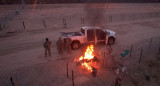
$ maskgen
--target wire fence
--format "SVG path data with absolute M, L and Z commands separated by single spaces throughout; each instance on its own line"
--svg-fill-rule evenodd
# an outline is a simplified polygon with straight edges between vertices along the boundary
M 151 52 L 151 54 L 155 54 L 155 57 L 157 55 L 158 56 L 159 55 L 159 51 L 160 45 L 159 46 L 160 42 L 160 38 L 158 37 L 154 38 L 152 38 L 147 40 L 143 40 L 140 42 L 139 42 L 135 45 L 131 45 L 130 50 L 131 51 L 130 54 L 132 54 L 128 56 L 130 57 L 133 58 L 131 57 L 139 59 L 138 57 L 141 57 L 140 56 L 142 51 L 142 56 L 144 56 L 148 55 L 148 52 Z M 140 55 L 137 57 L 134 56 L 137 56 L 138 53 Z
M 26 29 L 31 29 L 48 28 L 57 27 L 59 26 L 65 28 L 75 26 L 94 25 L 100 25 L 104 26 L 110 24 L 110 23 L 119 22 L 130 22 L 138 20 L 143 20 L 151 18 L 158 18 L 160 15 L 160 11 L 156 10 L 156 11 L 143 12 L 135 13 L 129 13 L 113 14 L 108 14 L 101 18 L 97 17 L 93 19 L 93 18 L 82 17 L 76 16 L 74 17 L 70 16 L 66 17 L 52 18 L 51 16 L 47 18 L 34 20 L 26 20 L 22 19 L 18 21 L 17 22 L 16 20 L 17 24 L 11 25 L 8 24 L 9 21 L 12 21 L 12 19 L 21 13 L 24 8 L 24 6 L 21 6 L 18 10 L 10 12 L 2 17 L 0 17 L 0 30 L 7 30 L 6 26 L 7 27 L 10 27 L 15 28 L 19 30 Z M 22 15 L 23 17 L 23 14 Z
M 7 28 L 7 25 L 8 25 L 9 21 L 12 21 L 16 16 L 18 16 L 22 11 L 24 9 L 24 6 L 25 6 L 24 2 L 22 2 L 22 4 L 18 7 L 18 9 L 16 9 L 10 12 L 8 12 L 1 16 L 0 16 L 0 31 L 6 28 Z M 22 0 L 23 1 L 23 0 Z

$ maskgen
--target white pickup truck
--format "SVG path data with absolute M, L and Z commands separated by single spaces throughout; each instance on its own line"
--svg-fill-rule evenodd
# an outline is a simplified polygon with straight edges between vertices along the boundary
M 68 35 L 69 39 L 70 37 L 72 41 L 71 46 L 71 48 L 75 50 L 80 48 L 81 43 L 82 44 L 95 42 L 95 38 L 96 36 L 96 40 L 97 44 L 99 42 L 106 42 L 110 45 L 114 44 L 115 40 L 116 32 L 109 30 L 104 30 L 106 31 L 101 30 L 101 29 L 100 27 L 90 26 L 83 26 L 85 27 L 81 27 L 81 32 L 66 32 L 68 33 L 63 32 L 61 33 L 61 37 L 65 43 L 66 36 Z

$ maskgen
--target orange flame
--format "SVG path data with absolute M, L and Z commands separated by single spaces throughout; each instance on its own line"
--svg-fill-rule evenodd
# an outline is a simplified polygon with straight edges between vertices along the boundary
M 84 68 L 85 68 L 91 72 L 92 72 L 92 67 L 95 67 L 95 63 L 91 61 L 94 57 L 93 53 L 94 51 L 94 46 L 93 45 L 89 45 L 86 50 L 83 56 L 79 56 L 81 57 L 77 60 L 75 59 L 76 62 L 82 61 L 84 62 L 80 65 Z
M 91 46 L 88 46 L 84 55 L 84 58 L 82 55 L 79 59 L 79 61 L 84 59 L 88 59 L 89 60 L 93 59 L 94 56 L 93 55 L 94 50 L 92 49 L 94 48 L 93 45 L 89 45 Z

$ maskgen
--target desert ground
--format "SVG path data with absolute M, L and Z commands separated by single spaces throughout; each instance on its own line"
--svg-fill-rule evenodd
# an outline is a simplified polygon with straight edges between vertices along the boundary
M 160 86 L 160 55 L 158 55 L 160 46 L 160 4 L 150 3 L 142 3 L 144 4 L 136 3 L 111 3 L 105 4 L 99 3 L 97 4 L 61 4 L 25 5 L 24 9 L 20 10 L 20 5 L 0 5 L 0 22 L 1 26 L 0 37 L 0 86 L 12 86 L 10 78 L 12 77 L 15 86 L 72 86 L 72 69 L 74 72 L 74 86 L 114 86 L 115 81 L 117 76 L 122 77 L 121 86 Z M 56 43 L 61 34 L 59 32 L 69 32 L 80 31 L 81 26 L 98 26 L 102 28 L 102 30 L 108 29 L 116 32 L 116 39 L 115 44 L 111 46 L 113 50 L 110 55 L 105 55 L 104 65 L 100 66 L 96 77 L 92 77 L 90 73 L 76 66 L 74 60 L 80 57 L 84 53 L 83 49 L 85 49 L 86 45 L 81 46 L 81 48 L 77 50 L 72 50 L 72 54 L 68 54 L 65 48 L 62 55 L 59 55 L 57 50 Z M 44 51 L 43 44 L 47 36 L 52 43 L 51 49 L 52 57 L 44 57 Z M 98 53 L 99 59 L 104 57 L 103 53 L 106 52 L 107 45 L 103 44 L 99 44 L 94 46 L 94 50 L 96 55 Z M 133 44 L 131 57 L 129 53 L 126 57 L 121 57 L 120 54 L 124 52 L 124 50 L 130 50 Z M 120 71 L 118 75 L 113 68 L 121 69 L 123 65 L 128 68 L 124 72 Z M 69 75 L 67 79 L 66 68 L 66 63 L 68 63 L 68 71 Z M 19 14 L 13 16 L 12 14 L 18 9 Z M 139 59 L 142 50 L 142 55 L 141 62 L 139 65 Z M 94 21 L 97 16 L 99 17 L 99 22 Z M 82 24 L 81 19 L 85 19 Z M 66 24 L 63 23 L 64 19 Z

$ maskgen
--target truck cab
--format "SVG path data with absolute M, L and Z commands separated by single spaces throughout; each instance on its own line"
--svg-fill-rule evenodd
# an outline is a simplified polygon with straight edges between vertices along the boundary
M 103 31 L 100 27 L 92 26 L 83 26 L 85 27 L 81 27 L 81 31 L 79 32 L 72 32 L 62 33 L 61 36 L 64 41 L 65 41 L 66 36 L 68 35 L 70 39 L 71 37 L 72 42 L 71 45 L 72 49 L 79 49 L 79 48 L 81 44 L 90 43 L 94 43 L 95 41 L 95 37 L 96 39 L 96 41 L 97 43 L 102 42 L 107 42 L 105 43 L 110 45 L 114 44 L 115 40 L 115 37 L 116 33 L 114 31 L 108 30 Z

